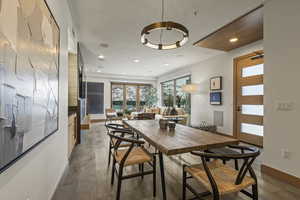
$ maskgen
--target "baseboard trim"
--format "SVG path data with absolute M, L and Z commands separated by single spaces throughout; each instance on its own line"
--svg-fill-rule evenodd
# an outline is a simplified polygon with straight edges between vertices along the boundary
M 274 178 L 289 184 L 294 186 L 298 188 L 300 188 L 300 178 L 294 176 L 281 171 L 265 165 L 261 165 L 261 172 L 268 175 L 273 177 Z
M 81 124 L 81 130 L 89 130 L 90 128 L 90 124 Z
M 91 119 L 90 122 L 93 123 L 105 122 L 107 120 L 103 119 Z

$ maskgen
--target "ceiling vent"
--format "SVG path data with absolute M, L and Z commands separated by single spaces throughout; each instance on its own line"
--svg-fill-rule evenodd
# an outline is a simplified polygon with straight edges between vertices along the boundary
M 110 46 L 106 43 L 100 43 L 100 45 L 99 46 L 103 48 L 108 48 Z

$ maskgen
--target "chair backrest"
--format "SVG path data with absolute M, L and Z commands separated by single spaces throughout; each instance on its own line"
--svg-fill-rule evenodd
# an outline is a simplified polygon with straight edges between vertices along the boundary
M 116 132 L 117 131 L 121 132 L 124 131 L 128 133 L 130 133 L 128 132 L 132 133 L 132 130 L 128 128 L 126 128 L 123 124 L 113 123 L 109 123 L 105 124 L 105 126 L 107 130 L 108 133 L 110 133 L 114 131 Z
M 106 108 L 105 111 L 107 113 L 115 113 L 117 111 L 114 109 L 110 108 Z
M 117 113 L 115 109 L 110 108 L 106 108 L 105 111 L 106 118 L 117 117 Z
M 129 154 L 132 150 L 135 144 L 136 145 L 140 146 L 142 145 L 146 142 L 132 138 L 125 137 L 123 134 L 120 136 L 116 134 L 121 132 L 123 131 L 115 130 L 116 131 L 112 131 L 112 133 L 108 133 L 109 137 L 110 135 L 111 140 L 114 139 L 118 140 L 117 141 L 114 146 L 114 150 L 116 154 L 119 147 L 122 142 L 126 142 L 130 143 L 130 147 L 129 147 L 124 155 L 121 160 L 120 165 L 123 165 L 125 162 Z
M 193 155 L 197 155 L 201 157 L 202 162 L 206 173 L 212 185 L 214 185 L 214 180 L 209 169 L 207 165 L 207 160 L 210 159 L 219 159 L 226 160 L 224 159 L 242 160 L 244 161 L 242 166 L 239 171 L 234 184 L 238 185 L 242 183 L 247 173 L 248 172 L 249 172 L 251 177 L 257 182 L 257 178 L 252 167 L 252 165 L 256 158 L 260 155 L 260 151 L 258 148 L 252 147 L 234 145 L 230 145 L 229 148 L 237 149 L 241 150 L 241 153 L 229 154 L 225 153 L 219 154 L 215 153 L 197 152 L 192 152 Z

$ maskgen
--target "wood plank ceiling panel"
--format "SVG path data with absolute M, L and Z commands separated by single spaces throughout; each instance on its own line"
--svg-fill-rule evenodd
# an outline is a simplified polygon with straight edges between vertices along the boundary
M 193 44 L 196 46 L 213 49 L 225 51 L 229 51 L 263 39 L 263 4 L 253 10 L 238 18 L 232 22 L 222 27 L 216 31 L 210 34 L 196 42 Z M 233 38 L 238 38 L 238 42 L 230 42 L 229 40 Z

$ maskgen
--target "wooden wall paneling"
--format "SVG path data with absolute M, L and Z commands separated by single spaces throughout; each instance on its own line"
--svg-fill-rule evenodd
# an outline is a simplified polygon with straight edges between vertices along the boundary
M 195 46 L 225 51 L 229 51 L 263 39 L 263 5 L 261 5 L 254 9 L 249 12 L 217 30 L 194 43 Z M 238 41 L 233 43 L 229 41 L 232 38 L 238 38 Z

